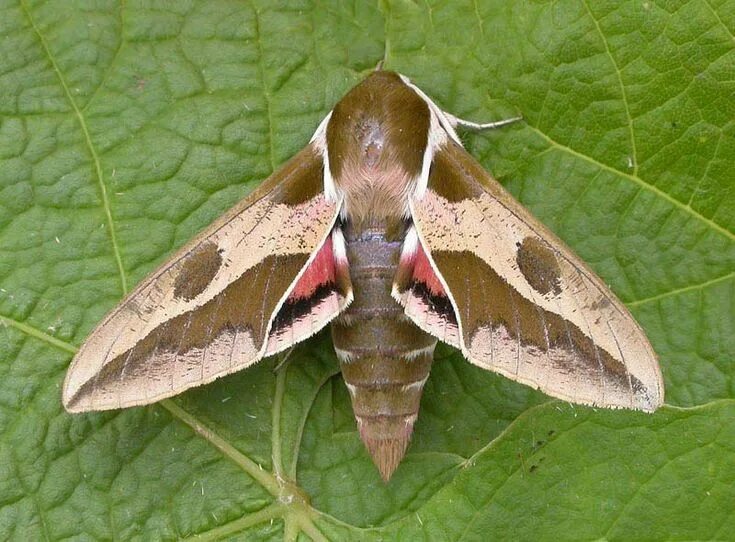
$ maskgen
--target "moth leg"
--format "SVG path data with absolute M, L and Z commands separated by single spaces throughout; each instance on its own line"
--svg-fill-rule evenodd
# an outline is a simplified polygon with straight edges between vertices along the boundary
M 523 119 L 523 117 L 519 116 L 487 123 L 478 123 L 459 118 L 449 113 L 445 112 L 446 115 L 453 128 L 461 127 L 467 129 L 477 131 L 502 127 L 506 125 L 514 123 Z

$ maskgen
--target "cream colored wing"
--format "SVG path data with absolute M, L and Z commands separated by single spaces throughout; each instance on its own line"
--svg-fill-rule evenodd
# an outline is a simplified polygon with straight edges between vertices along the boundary
M 323 156 L 316 143 L 311 143 L 265 182 L 259 189 L 223 216 L 140 284 L 94 329 L 73 360 L 63 386 L 63 404 L 68 411 L 102 410 L 151 403 L 241 369 L 314 333 L 340 312 L 351 296 L 349 284 L 335 280 L 334 268 L 323 265 L 332 255 L 331 231 L 338 215 L 338 203 L 325 198 Z M 311 262 L 317 260 L 325 271 L 307 271 Z
M 422 289 L 403 282 L 402 301 L 409 317 L 432 332 L 426 321 L 432 322 L 436 336 L 458 326 L 459 346 L 470 362 L 537 388 L 552 396 L 573 402 L 608 407 L 623 407 L 651 411 L 662 404 L 664 389 L 657 358 L 646 336 L 625 307 L 603 283 L 569 248 L 509 195 L 459 144 L 448 138 L 435 151 L 426 192 L 411 202 L 411 211 L 420 242 L 441 285 L 432 289 L 447 296 L 454 310 L 441 326 L 433 322 L 442 311 L 434 309 L 427 320 L 427 310 L 410 310 L 414 307 L 441 306 L 421 298 Z

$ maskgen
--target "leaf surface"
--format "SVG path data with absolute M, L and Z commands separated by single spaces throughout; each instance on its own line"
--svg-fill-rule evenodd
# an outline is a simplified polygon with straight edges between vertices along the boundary
M 344 3 L 278 2 L 72 3 L 23 0 L 0 3 L 0 539 L 109 539 L 429 539 L 434 540 L 731 539 L 735 530 L 735 384 L 735 184 L 735 5 L 731 2 L 484 1 Z M 451 348 L 439 348 L 408 455 L 388 485 L 382 483 L 360 441 L 327 332 L 296 348 L 280 372 L 273 359 L 160 404 L 118 412 L 69 416 L 60 407 L 60 384 L 73 353 L 96 323 L 144 276 L 304 145 L 327 110 L 380 61 L 408 76 L 449 112 L 480 122 L 522 114 L 525 121 L 492 133 L 462 134 L 468 148 L 515 196 L 575 249 L 631 308 L 661 357 L 668 405 L 654 415 L 573 407 L 470 365 Z

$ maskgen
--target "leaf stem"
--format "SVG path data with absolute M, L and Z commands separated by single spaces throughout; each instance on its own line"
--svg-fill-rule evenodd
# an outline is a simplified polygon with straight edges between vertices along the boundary
M 256 512 L 247 515 L 239 519 L 197 535 L 183 540 L 195 540 L 199 541 L 220 540 L 230 535 L 237 533 L 257 524 L 278 518 L 282 518 L 284 515 L 285 507 L 279 503 L 274 503 Z
M 282 494 L 281 485 L 275 477 L 260 466 L 199 421 L 192 415 L 180 407 L 173 401 L 167 399 L 158 403 L 177 418 L 193 429 L 196 433 L 204 438 L 240 467 L 249 475 L 259 483 L 270 493 L 277 498 Z
M 271 442 L 273 471 L 278 478 L 282 478 L 284 473 L 281 443 L 281 416 L 283 401 L 285 393 L 285 383 L 287 366 L 281 366 L 276 374 L 275 387 L 272 412 L 272 429 Z

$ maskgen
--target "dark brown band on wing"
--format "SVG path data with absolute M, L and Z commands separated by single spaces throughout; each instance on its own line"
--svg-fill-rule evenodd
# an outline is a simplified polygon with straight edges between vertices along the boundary
M 484 327 L 496 330 L 503 328 L 525 350 L 534 354 L 564 351 L 567 355 L 550 360 L 560 366 L 560 370 L 576 375 L 580 370 L 591 378 L 602 378 L 616 388 L 628 389 L 632 386 L 634 391 L 644 390 L 642 383 L 630 374 L 622 362 L 600 347 L 575 324 L 554 313 L 539 307 L 518 293 L 513 286 L 504 280 L 484 261 L 469 251 L 433 251 L 432 256 L 442 274 L 457 305 L 462 325 L 464 343 L 469 347 L 475 334 Z M 573 366 L 563 367 L 570 362 Z
M 128 378 L 135 380 L 141 373 L 147 376 L 167 373 L 165 366 L 158 369 L 153 365 L 157 362 L 165 364 L 170 362 L 170 354 L 186 357 L 187 353 L 196 349 L 203 349 L 222 336 L 246 333 L 252 341 L 255 349 L 259 349 L 264 341 L 269 320 L 280 300 L 308 259 L 308 254 L 277 255 L 269 256 L 243 274 L 215 297 L 198 307 L 164 322 L 129 350 L 121 354 L 103 366 L 94 379 L 86 382 L 75 392 L 75 398 L 93 394 L 95 389 L 114 387 Z M 200 356 L 200 361 L 204 362 L 204 356 Z M 71 398 L 70 405 L 75 401 Z

